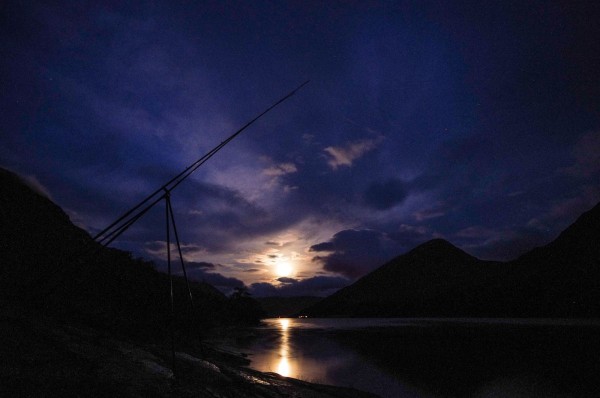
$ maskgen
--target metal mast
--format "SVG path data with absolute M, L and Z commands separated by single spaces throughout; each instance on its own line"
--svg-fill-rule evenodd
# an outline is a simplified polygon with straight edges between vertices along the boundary
M 174 300 L 173 281 L 171 261 L 171 228 L 172 228 L 189 296 L 190 302 L 193 308 L 193 299 L 184 263 L 179 237 L 177 231 L 171 200 L 171 192 L 208 160 L 234 139 L 243 131 L 271 110 L 292 96 L 310 81 L 306 81 L 266 109 L 248 122 L 225 140 L 201 157 L 123 214 L 92 238 L 101 245 L 107 246 L 115 240 L 140 219 L 152 208 L 161 201 L 165 200 L 165 205 L 167 265 L 169 278 L 170 302 L 171 343 L 172 369 L 174 376 L 176 372 L 174 327 L 175 321 Z

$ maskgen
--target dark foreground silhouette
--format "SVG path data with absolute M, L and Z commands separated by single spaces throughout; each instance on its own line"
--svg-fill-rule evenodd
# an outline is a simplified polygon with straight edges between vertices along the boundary
M 329 397 L 371 397 L 355 390 L 316 385 L 250 370 L 244 367 L 250 362 L 239 354 L 227 352 L 210 344 L 211 336 L 231 334 L 238 327 L 257 323 L 263 313 L 257 303 L 244 295 L 225 296 L 208 284 L 191 283 L 195 306 L 189 304 L 187 288 L 183 280 L 175 279 L 175 317 L 174 321 L 176 356 L 174 374 L 171 359 L 171 318 L 168 277 L 155 269 L 152 263 L 134 258 L 128 252 L 102 248 L 83 230 L 73 225 L 66 214 L 46 197 L 34 191 L 15 174 L 0 168 L 0 396 L 127 397 L 192 397 L 204 396 L 243 397 L 284 396 Z

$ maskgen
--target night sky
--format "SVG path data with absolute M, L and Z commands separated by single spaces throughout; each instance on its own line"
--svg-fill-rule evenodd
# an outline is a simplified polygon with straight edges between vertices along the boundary
M 327 295 L 396 256 L 430 239 L 442 237 L 478 258 L 508 260 L 547 242 L 600 200 L 600 10 L 597 2 L 403 2 L 135 2 L 135 7 L 108 3 L 7 1 L 0 6 L 0 166 L 16 171 L 63 208 L 75 223 L 94 234 L 303 81 L 312 82 L 243 133 L 173 192 L 173 207 L 191 278 L 209 281 L 224 291 L 246 284 L 254 295 Z M 165 263 L 164 208 L 161 204 L 112 245 L 155 261 L 161 270 Z

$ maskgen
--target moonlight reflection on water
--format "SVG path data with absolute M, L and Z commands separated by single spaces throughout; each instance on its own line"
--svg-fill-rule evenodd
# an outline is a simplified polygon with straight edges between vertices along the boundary
M 251 354 L 251 367 L 259 371 L 274 372 L 286 377 L 290 377 L 317 383 L 352 387 L 377 393 L 383 396 L 420 397 L 420 394 L 414 394 L 408 386 L 385 373 L 356 353 L 338 344 L 326 331 L 332 327 L 336 328 L 341 325 L 353 328 L 355 322 L 351 320 L 334 320 L 336 321 L 289 318 L 278 318 L 264 320 L 263 334 L 255 341 L 242 349 Z M 386 396 L 386 392 L 394 394 Z
M 277 372 L 281 375 L 286 377 L 290 377 L 292 373 L 289 357 L 290 353 L 289 342 L 289 331 L 288 329 L 290 321 L 289 319 L 279 319 L 279 322 L 281 330 L 280 346 L 279 355 L 279 361 L 277 365 Z
M 600 381 L 596 378 L 600 371 L 600 320 L 553 319 L 290 319 L 266 319 L 255 340 L 245 342 L 240 348 L 250 354 L 252 368 L 312 382 L 356 388 L 390 398 L 465 396 L 481 397 L 492 396 L 598 396 L 590 392 L 600 390 Z

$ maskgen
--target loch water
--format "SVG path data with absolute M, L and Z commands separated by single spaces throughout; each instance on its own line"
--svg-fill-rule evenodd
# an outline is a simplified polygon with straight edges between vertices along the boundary
M 239 342 L 239 349 L 249 354 L 252 368 L 317 383 L 351 387 L 375 393 L 384 397 L 600 397 L 600 320 L 544 319 L 336 319 L 278 318 L 264 320 L 262 325 L 254 330 L 254 338 Z

